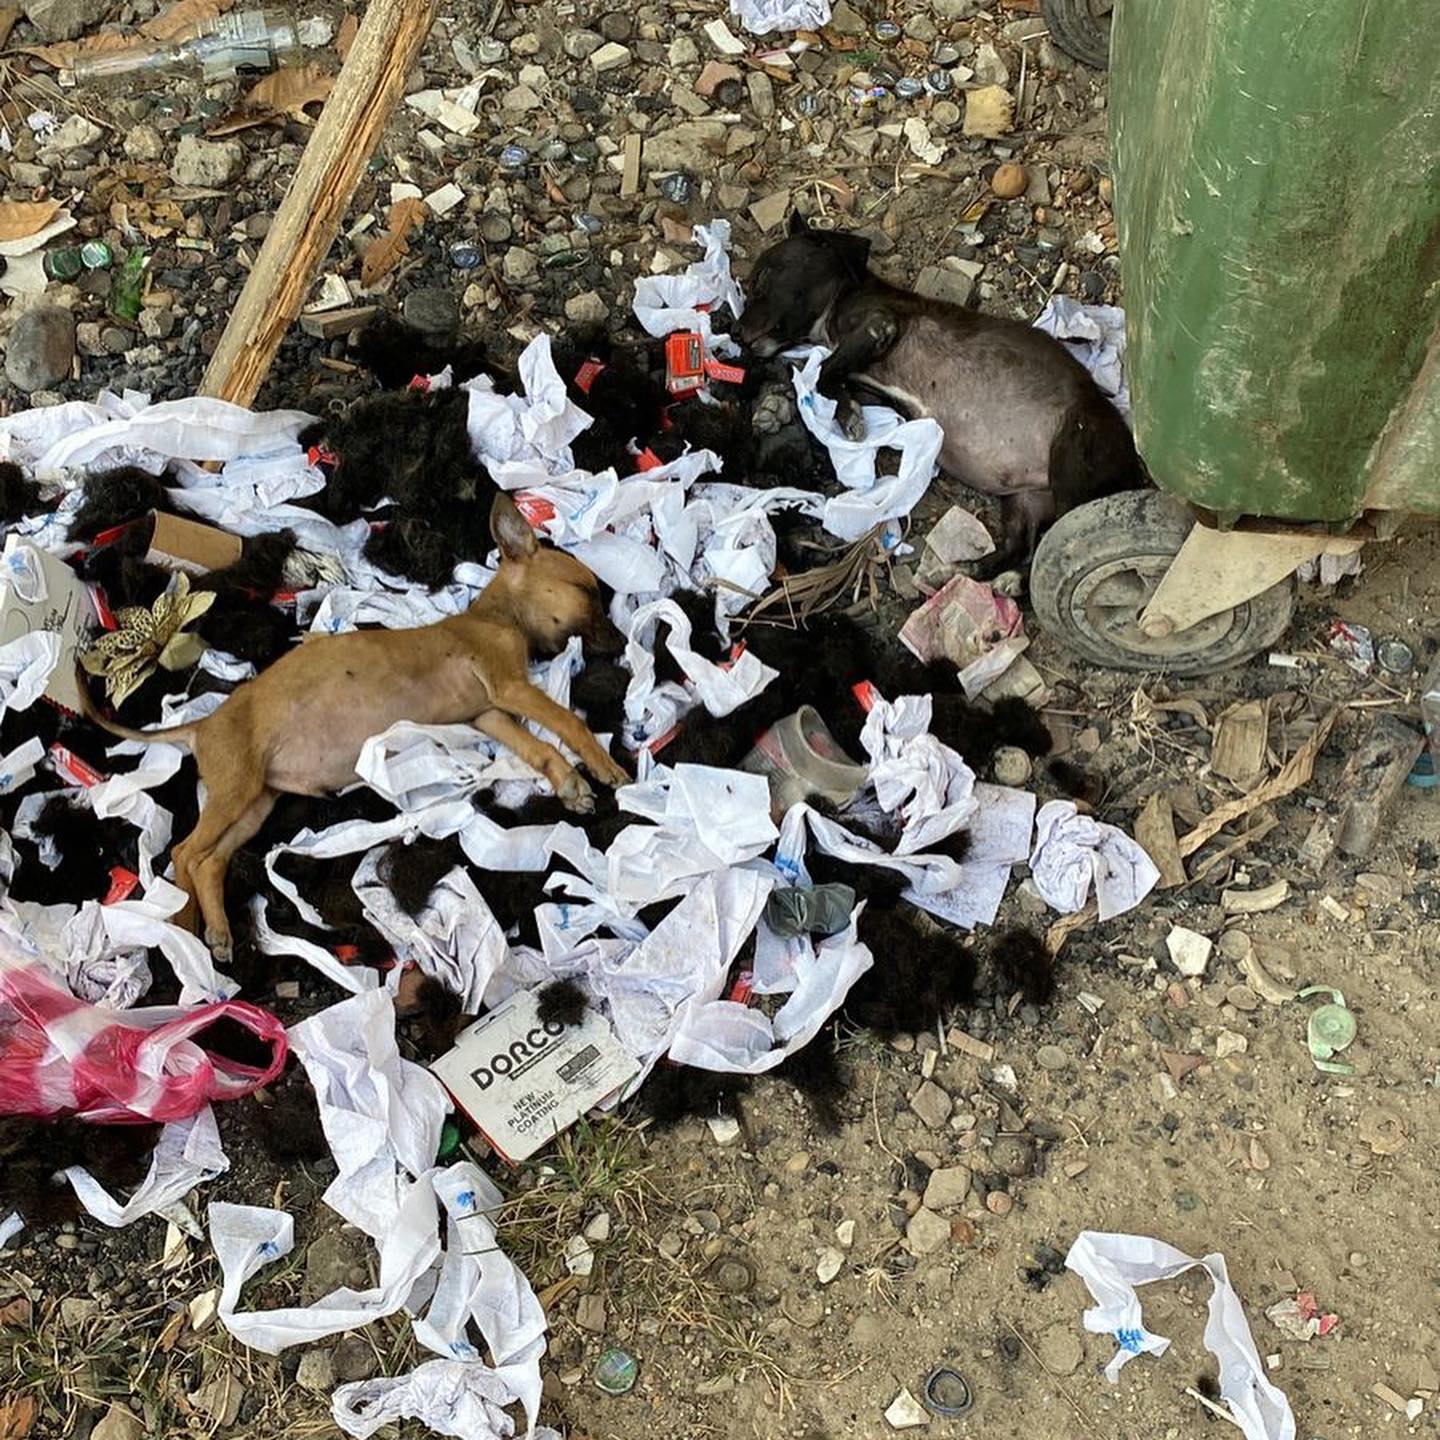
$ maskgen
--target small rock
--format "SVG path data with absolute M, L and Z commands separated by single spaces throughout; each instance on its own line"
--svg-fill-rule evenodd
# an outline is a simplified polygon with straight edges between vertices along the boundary
M 612 1232 L 612 1222 L 609 1213 L 605 1211 L 601 1211 L 585 1225 L 583 1232 L 585 1238 L 595 1244 L 603 1244 L 610 1239 Z
M 1207 937 L 1185 927 L 1174 926 L 1166 939 L 1167 951 L 1177 971 L 1186 978 L 1198 978 L 1205 973 L 1214 945 Z
M 106 18 L 111 8 L 109 0 L 26 0 L 22 7 L 24 15 L 36 27 L 45 41 L 54 41 L 76 39 Z
M 570 59 L 578 61 L 588 59 L 605 43 L 604 37 L 592 30 L 582 28 L 574 30 L 567 30 L 562 39 L 562 47 L 565 53 Z
M 1225 993 L 1226 1001 L 1238 1010 L 1247 1013 L 1258 1009 L 1260 1002 L 1260 997 L 1250 986 L 1237 984 L 1228 988 Z
M 589 62 L 596 74 L 602 74 L 625 67 L 631 62 L 632 53 L 628 47 L 615 42 L 607 42 L 589 56 Z
M 916 281 L 915 290 L 920 296 L 963 307 L 969 304 L 973 291 L 974 283 L 966 274 L 954 272 L 941 266 L 931 265 L 922 269 Z
M 1010 78 L 1008 68 L 993 44 L 986 42 L 979 46 L 969 64 L 976 78 L 986 85 L 1007 86 Z
M 1356 896 L 1358 901 L 1367 906 L 1399 903 L 1403 899 L 1404 887 L 1401 881 L 1391 876 L 1375 872 L 1363 872 L 1356 877 Z
M 1054 1376 L 1067 1376 L 1073 1373 L 1084 1360 L 1082 1343 L 1069 1325 L 1061 1323 L 1049 1327 L 1036 1338 L 1036 1350 L 1044 1367 Z
M 188 1307 L 188 1317 L 191 1330 L 197 1334 L 202 1333 L 213 1324 L 217 1316 L 220 1297 L 220 1291 L 213 1288 L 202 1292 L 191 1300 Z
M 140 1418 L 119 1401 L 112 1401 L 107 1411 L 90 1432 L 91 1440 L 142 1440 L 146 1428 Z
M 997 167 L 990 180 L 990 188 L 997 197 L 1003 199 L 1017 198 L 1025 193 L 1028 183 L 1028 176 L 1024 166 L 1013 162 L 1006 162 Z
M 159 340 L 168 339 L 174 331 L 177 322 L 175 312 L 168 307 L 147 307 L 141 311 L 138 322 L 142 335 L 151 340 Z
M 791 199 L 790 189 L 782 189 L 751 204 L 748 211 L 758 227 L 763 231 L 772 230 L 783 223 L 789 211 Z
M 893 1430 L 902 1430 L 929 1426 L 930 1415 L 907 1389 L 902 1389 L 884 1412 L 884 1418 L 888 1426 Z
M 833 8 L 829 27 L 840 35 L 861 36 L 866 34 L 868 29 L 865 19 L 845 0 L 838 0 Z
M 1243 1054 L 1248 1052 L 1248 1038 L 1228 1029 L 1221 1029 L 1217 1036 L 1215 1053 L 1217 1060 L 1236 1054 Z
M 906 1240 L 912 1254 L 921 1257 L 936 1253 L 948 1244 L 950 1239 L 950 1225 L 945 1219 L 923 1205 L 909 1220 L 905 1228 Z
M 699 51 L 696 43 L 690 36 L 682 35 L 677 37 L 671 42 L 668 52 L 668 61 L 671 66 L 678 68 L 696 63 L 699 58 Z
M 836 1238 L 841 1247 L 847 1250 L 853 1246 L 857 1229 L 855 1220 L 847 1219 L 839 1223 L 836 1228 Z
M 938 1085 L 931 1081 L 925 1081 L 910 1099 L 910 1107 L 928 1128 L 937 1129 L 943 1127 L 953 1108 L 951 1097 Z
M 964 1203 L 971 1188 L 972 1176 L 970 1168 L 960 1166 L 933 1169 L 927 1184 L 924 1195 L 924 1206 L 931 1210 L 940 1210 Z
M 180 141 L 170 167 L 171 178 L 178 185 L 200 188 L 222 188 L 237 178 L 245 166 L 246 154 L 244 147 L 236 141 L 205 141 L 193 135 L 185 135 Z
M 1028 1135 L 1003 1135 L 996 1139 L 990 1153 L 990 1166 L 996 1171 L 1012 1178 L 1021 1178 L 1033 1172 L 1035 1160 L 1035 1143 Z
M 707 1118 L 707 1123 L 717 1144 L 727 1146 L 735 1143 L 741 1138 L 741 1128 L 738 1122 L 733 1116 L 723 1115 Z
M 642 164 L 646 169 L 663 170 L 683 170 L 698 173 L 714 169 L 716 153 L 725 146 L 729 127 L 719 119 L 695 119 L 668 126 L 665 130 L 646 138 L 642 155 Z
M 335 1378 L 331 1354 L 327 1348 L 312 1348 L 303 1354 L 298 1365 L 295 1378 L 298 1385 L 305 1389 L 328 1395 L 335 1386 Z
M 141 123 L 128 130 L 123 141 L 123 151 L 127 158 L 139 162 L 152 162 L 160 160 L 164 153 L 164 142 L 158 130 L 152 125 Z
M 751 105 L 758 119 L 765 121 L 773 117 L 775 110 L 774 86 L 769 76 L 759 70 L 751 70 L 746 77 L 746 83 Z
M 787 1174 L 794 1175 L 804 1174 L 810 1168 L 813 1156 L 808 1152 L 801 1151 L 793 1154 L 785 1161 L 784 1168 Z
M 1069 1062 L 1069 1058 L 1061 1048 L 1052 1044 L 1041 1046 L 1036 1053 L 1036 1062 L 1044 1069 L 1051 1071 L 1057 1071 L 1065 1068 Z
M 604 1299 L 600 1294 L 590 1293 L 580 1297 L 576 1310 L 575 1323 L 581 1328 L 596 1334 L 603 1333 L 606 1325 L 607 1315 Z
M 600 22 L 600 30 L 606 41 L 627 41 L 633 32 L 633 21 L 631 16 L 623 10 L 615 10 L 602 16 Z
M 1009 1194 L 1003 1191 L 996 1190 L 990 1192 L 986 1199 L 986 1209 L 998 1217 L 1002 1217 L 1010 1213 L 1013 1207 L 1013 1199 Z
M 523 113 L 540 108 L 543 103 L 540 96 L 534 88 L 527 85 L 517 85 L 506 92 L 501 99 L 501 105 L 504 110 Z
M 576 324 L 599 324 L 605 321 L 610 313 L 608 305 L 598 293 L 592 290 L 568 298 L 565 302 L 564 308 L 567 319 Z
M 452 290 L 435 287 L 416 289 L 407 295 L 402 305 L 402 319 L 410 328 L 425 335 L 444 336 L 452 335 L 458 328 L 461 320 L 460 307 Z
M 502 263 L 502 276 L 506 283 L 511 284 L 523 283 L 535 275 L 539 267 L 538 257 L 532 252 L 520 246 L 513 246 L 507 250 Z
M 904 34 L 909 38 L 925 44 L 932 44 L 939 38 L 939 33 L 933 21 L 922 12 L 916 12 L 907 19 L 904 25 Z
M 347 1334 L 338 1341 L 331 1352 L 332 1364 L 336 1381 L 341 1383 L 354 1382 L 371 1378 L 378 1373 L 379 1362 L 371 1345 L 361 1335 Z
M 844 1268 L 845 1256 L 839 1248 L 827 1247 L 820 1252 L 816 1267 L 816 1275 L 820 1285 L 827 1285 L 834 1281 Z
M 57 306 L 41 305 L 23 312 L 11 331 L 5 355 L 5 374 L 10 383 L 26 393 L 42 389 L 69 376 L 76 346 L 76 330 L 74 317 L 70 311 Z

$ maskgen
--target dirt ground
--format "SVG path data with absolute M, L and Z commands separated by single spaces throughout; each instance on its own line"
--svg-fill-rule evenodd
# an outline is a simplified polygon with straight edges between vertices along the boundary
M 542 1419 L 575 1440 L 847 1440 L 892 1434 L 883 1411 L 943 1363 L 965 1375 L 975 1403 L 961 1419 L 930 1417 L 918 1435 L 1148 1440 L 1226 1430 L 1185 1388 L 1207 1386 L 1216 1369 L 1201 1343 L 1208 1287 L 1202 1274 L 1146 1292 L 1146 1322 L 1176 1343 L 1165 1357 L 1136 1359 L 1113 1387 L 1100 1375 L 1114 1342 L 1082 1332 L 1085 1288 L 1056 1263 L 1082 1229 L 1152 1234 L 1194 1255 L 1222 1252 L 1273 1380 L 1290 1396 L 1302 1440 L 1433 1431 L 1440 1352 L 1434 1153 L 1440 1046 L 1434 1038 L 1440 932 L 1440 794 L 1407 788 L 1375 854 L 1310 872 L 1297 854 L 1345 759 L 1377 711 L 1414 717 L 1414 691 L 1354 673 L 1326 645 L 1335 615 L 1407 641 L 1425 665 L 1440 637 L 1440 527 L 1412 525 L 1398 541 L 1370 549 L 1360 578 L 1303 594 L 1286 647 L 1300 668 L 1254 663 L 1194 684 L 1092 670 L 1042 634 L 1030 654 L 1053 690 L 1047 713 L 1061 753 L 1104 782 L 1097 815 L 1129 830 L 1151 792 L 1206 810 L 1237 792 L 1209 771 L 1211 726 L 1231 700 L 1271 697 L 1274 769 L 1330 704 L 1343 711 L 1311 783 L 1273 805 L 1275 828 L 1189 885 L 1158 892 L 1121 920 L 1077 930 L 1062 952 L 1055 998 L 1039 1010 L 1002 994 L 954 1014 L 944 1036 L 847 1037 L 842 1129 L 826 1134 L 790 1085 L 763 1079 L 743 1101 L 741 1134 L 726 1145 L 700 1120 L 656 1136 L 623 1120 L 573 1135 L 518 1176 L 485 1162 L 514 1194 L 500 1235 L 544 1300 L 552 1328 Z M 245 1352 L 203 1315 L 220 1273 L 202 1240 L 164 1258 L 165 1222 L 153 1218 L 112 1234 L 93 1222 L 23 1232 L 0 1266 L 0 1390 L 41 1400 L 33 1435 L 77 1440 L 197 1434 L 265 1439 L 336 1436 L 327 1398 L 333 1381 L 398 1371 L 421 1360 L 401 1318 L 325 1348 L 324 1366 Z M 373 1278 L 373 1251 L 318 1203 L 332 1165 L 277 1167 L 239 1114 L 219 1115 L 232 1170 L 194 1199 L 282 1205 L 296 1214 L 296 1251 L 246 1289 L 246 1302 L 264 1308 Z M 1338 987 L 1359 1021 L 1349 1078 L 1318 1074 L 1304 1042 L 1309 1001 L 1268 1002 L 1243 980 L 1241 934 L 1278 984 Z M 1102 173 L 1103 80 L 1067 67 L 1060 84 L 1078 93 L 1064 132 L 1019 136 L 1014 151 L 1051 174 Z M 910 189 L 885 215 L 898 247 L 883 264 L 908 280 L 940 252 L 975 184 Z M 1009 251 L 978 289 L 982 306 L 1034 314 L 1055 272 L 1055 256 Z M 970 1169 L 970 1192 L 940 1213 L 950 1229 L 926 1254 L 905 1233 L 934 1170 Z M 1087 186 L 1070 214 L 1022 203 L 1007 223 L 1022 251 L 1048 225 L 1073 238 L 1101 218 Z M 1285 1338 L 1263 1311 L 1299 1289 L 1340 1320 L 1330 1335 L 1303 1342 Z M 1164 942 L 1177 923 L 1222 942 L 1199 981 L 1178 977 Z M 594 1366 L 608 1346 L 637 1357 L 638 1382 L 619 1399 L 595 1388 Z M 1266 913 L 1227 915 L 1220 895 L 1287 881 L 1289 897 Z M 597 1261 L 588 1280 L 568 1275 L 562 1248 L 588 1227 Z M 926 1080 L 949 1097 L 949 1116 L 932 1128 L 909 1104 Z M 1014 884 L 1001 918 L 1047 923 L 1043 907 Z M 938 485 L 915 523 L 918 534 L 955 499 L 974 500 Z M 1414 1421 L 1372 1392 L 1377 1383 L 1424 1405 Z M 1114 254 L 1096 267 L 1092 299 L 1114 291 Z M 258 997 L 288 1020 L 309 1012 L 300 1001 Z M 535 311 L 558 324 L 561 288 Z M 382 1434 L 429 1434 L 410 1423 Z

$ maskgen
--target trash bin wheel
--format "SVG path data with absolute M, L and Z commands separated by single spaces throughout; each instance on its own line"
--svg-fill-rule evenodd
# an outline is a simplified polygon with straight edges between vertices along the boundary
M 1184 503 L 1155 490 L 1125 492 L 1091 502 L 1064 515 L 1050 528 L 1037 547 L 1030 575 L 1030 596 L 1041 626 L 1088 660 L 1111 668 L 1193 675 L 1216 671 L 1241 663 L 1275 643 L 1287 629 L 1294 607 L 1293 581 L 1289 578 L 1250 600 L 1165 638 L 1153 638 L 1141 632 L 1139 618 L 1194 524 Z
M 1092 68 L 1107 69 L 1109 64 L 1111 16 L 1097 13 L 1101 8 L 1091 0 L 1041 0 L 1041 11 L 1055 46 Z

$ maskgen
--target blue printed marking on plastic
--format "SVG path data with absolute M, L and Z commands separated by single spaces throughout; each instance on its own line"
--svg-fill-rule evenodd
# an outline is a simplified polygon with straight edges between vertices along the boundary
M 456 1197 L 456 1205 L 464 1211 L 473 1211 L 476 1207 L 476 1193 L 472 1190 L 467 1190 L 458 1193 Z
M 1115 1332 L 1115 1337 L 1121 1348 L 1133 1354 L 1139 1354 L 1143 1347 L 1143 1333 L 1140 1329 L 1128 1328 L 1121 1328 Z

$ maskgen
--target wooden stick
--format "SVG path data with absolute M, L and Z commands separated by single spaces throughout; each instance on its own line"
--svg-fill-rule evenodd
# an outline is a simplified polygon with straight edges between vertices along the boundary
M 206 372 L 201 393 L 241 404 L 251 404 L 335 237 L 362 174 L 403 91 L 406 80 L 438 10 L 439 0 L 370 0 L 356 37 Z

